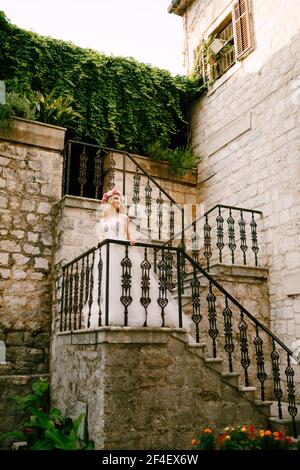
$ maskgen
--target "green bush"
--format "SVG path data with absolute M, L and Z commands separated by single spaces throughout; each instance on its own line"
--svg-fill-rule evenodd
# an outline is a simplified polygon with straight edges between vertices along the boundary
M 273 432 L 269 430 L 258 429 L 253 426 L 247 426 L 230 427 L 226 427 L 223 432 L 222 432 L 217 435 L 211 428 L 204 428 L 198 437 L 192 439 L 192 445 L 196 448 L 202 450 L 288 450 L 299 449 L 299 444 L 292 437 L 287 437 L 284 433 L 277 431 Z
M 53 90 L 46 96 L 45 96 L 38 92 L 29 94 L 25 96 L 21 96 L 15 92 L 6 93 L 6 105 L 0 105 L 0 128 L 5 129 L 9 128 L 11 126 L 13 117 L 20 117 L 25 119 L 37 121 L 54 125 L 66 127 L 70 129 L 75 126 L 76 121 L 80 116 L 72 107 L 73 101 L 72 97 L 55 96 L 55 90 Z
M 30 120 L 35 120 L 35 112 L 33 104 L 31 99 L 24 96 L 21 96 L 15 92 L 10 92 L 6 94 L 6 103 L 0 105 L 0 129 L 4 130 L 10 128 L 12 124 L 12 121 L 15 116 Z
M 46 123 L 59 126 L 70 128 L 74 128 L 76 124 L 76 120 L 82 116 L 74 110 L 72 106 L 74 101 L 72 97 L 68 96 L 61 96 L 55 97 L 55 90 L 52 90 L 49 94 L 45 96 L 38 92 L 33 96 L 32 101 L 34 107 L 35 115 L 35 120 Z
M 138 62 L 132 58 L 112 57 L 87 49 L 83 49 L 70 43 L 40 36 L 32 32 L 25 31 L 11 24 L 0 11 L 0 80 L 4 80 L 8 91 L 13 91 L 22 96 L 27 96 L 34 92 L 41 93 L 45 98 L 55 89 L 55 97 L 66 101 L 72 96 L 72 109 L 78 114 L 75 120 L 70 120 L 74 130 L 69 136 L 104 146 L 145 154 L 148 145 L 156 141 L 164 148 L 186 147 L 188 134 L 187 113 L 189 103 L 201 93 L 202 80 L 190 80 L 182 75 L 174 77 L 167 71 Z
M 19 411 L 27 412 L 29 416 L 22 426 L 22 430 L 20 431 L 6 433 L 1 436 L 1 440 L 9 439 L 13 439 L 26 442 L 26 449 L 31 450 L 51 450 L 55 449 L 66 450 L 92 450 L 94 447 L 92 442 L 85 442 L 78 437 L 78 429 L 84 417 L 83 414 L 78 417 L 74 423 L 70 417 L 63 417 L 60 410 L 55 408 L 49 410 L 49 382 L 45 379 L 39 378 L 39 380 L 33 383 L 32 388 L 33 393 L 23 396 L 15 396 L 14 398 L 17 403 Z
M 148 155 L 157 160 L 161 161 L 165 161 L 169 162 L 171 172 L 179 175 L 183 176 L 189 171 L 196 173 L 198 164 L 200 160 L 200 157 L 194 154 L 192 149 L 188 146 L 184 147 L 178 147 L 174 149 L 163 148 L 158 141 L 156 143 L 148 145 L 147 150 Z

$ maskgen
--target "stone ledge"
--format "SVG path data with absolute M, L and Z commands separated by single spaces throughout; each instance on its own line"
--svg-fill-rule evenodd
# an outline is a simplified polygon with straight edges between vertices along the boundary
M 57 206 L 69 207 L 74 208 L 83 209 L 87 209 L 96 211 L 98 206 L 101 204 L 101 200 L 83 197 L 70 195 L 64 195 L 61 200 L 57 203 Z
M 210 266 L 209 274 L 215 278 L 226 276 L 238 277 L 242 277 L 247 278 L 253 280 L 263 280 L 268 279 L 268 275 L 269 269 L 265 267 L 257 267 L 241 265 L 235 264 L 237 265 L 232 265 L 220 263 L 216 263 Z M 193 276 L 193 272 L 188 270 L 187 275 L 187 279 Z M 199 273 L 199 277 L 202 277 L 201 273 Z M 184 298 L 184 294 L 182 297 Z
M 214 276 L 219 274 L 223 274 L 227 275 L 236 276 L 250 277 L 262 279 L 268 279 L 268 268 L 264 267 L 257 267 L 241 265 L 228 265 L 220 263 L 217 263 L 211 266 L 210 271 Z
M 0 381 L 4 380 L 7 381 L 7 380 L 14 381 L 15 384 L 26 384 L 30 379 L 39 378 L 49 378 L 49 373 L 44 373 L 38 374 L 34 373 L 36 374 L 26 374 L 28 375 L 23 374 L 17 375 L 19 374 L 12 374 L 0 375 Z
M 172 183 L 178 183 L 190 186 L 196 186 L 197 181 L 197 177 L 189 170 L 185 176 L 181 176 L 171 173 L 170 172 L 170 166 L 168 162 L 164 161 L 155 160 L 149 157 L 136 154 L 132 154 L 132 156 L 141 167 L 148 173 L 153 177 L 162 179 L 166 179 Z M 123 162 L 122 153 L 112 152 L 113 155 L 116 162 L 115 170 L 123 173 Z M 126 161 L 126 173 L 136 173 L 136 167 L 134 163 L 128 158 Z
M 85 330 L 66 332 L 61 332 L 57 333 L 57 339 L 58 345 L 92 344 L 109 343 L 127 344 L 132 343 L 134 344 L 139 343 L 143 344 L 148 343 L 164 344 L 168 342 L 170 334 L 178 336 L 186 336 L 186 330 L 175 328 L 167 328 L 153 327 L 149 328 L 137 327 L 124 327 L 112 326 L 110 327 L 102 327 L 91 330 Z
M 2 134 L 0 134 L 0 138 L 4 140 L 8 140 L 12 142 L 17 142 L 22 144 L 40 147 L 48 149 L 62 151 L 64 147 L 65 128 L 51 125 L 35 121 L 30 121 L 20 118 L 14 118 L 13 127 Z

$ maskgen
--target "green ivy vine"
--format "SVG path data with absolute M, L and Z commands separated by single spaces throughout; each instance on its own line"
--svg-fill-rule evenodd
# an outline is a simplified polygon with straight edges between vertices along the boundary
M 0 79 L 5 81 L 7 91 L 26 96 L 36 92 L 46 96 L 51 93 L 54 98 L 64 97 L 73 99 L 72 106 L 77 116 L 70 133 L 71 137 L 95 143 L 101 145 L 144 154 L 151 143 L 156 142 L 164 148 L 186 147 L 188 139 L 188 123 L 187 115 L 189 103 L 201 93 L 202 79 L 192 79 L 182 76 L 173 77 L 168 71 L 138 62 L 132 58 L 109 56 L 91 50 L 78 47 L 71 43 L 42 36 L 20 29 L 9 22 L 4 13 L 0 11 Z

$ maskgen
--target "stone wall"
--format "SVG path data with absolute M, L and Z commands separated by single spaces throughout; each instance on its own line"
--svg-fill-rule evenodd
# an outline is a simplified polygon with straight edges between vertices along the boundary
M 234 387 L 222 381 L 219 373 L 206 367 L 202 358 L 194 351 L 187 349 L 185 341 L 185 333 L 164 329 L 142 329 L 110 327 L 87 333 L 59 334 L 57 364 L 52 376 L 53 403 L 70 415 L 75 417 L 78 413 L 77 409 L 87 409 L 87 419 L 89 438 L 94 441 L 96 449 L 191 449 L 191 440 L 205 425 L 219 430 L 227 425 L 248 424 L 266 426 L 266 416 L 257 411 L 254 404 Z
M 7 399 L 17 393 L 29 391 L 29 384 L 39 375 L 48 373 L 49 353 L 51 326 L 52 266 L 54 228 L 56 219 L 54 206 L 61 196 L 62 153 L 65 129 L 34 122 L 16 119 L 11 131 L 0 136 L 0 204 L 1 208 L 0 253 L 0 338 L 5 344 L 5 360 L 0 365 L 0 386 L 1 390 L 0 409 L 1 431 L 13 429 L 17 422 L 13 404 Z M 11 413 L 6 412 L 9 407 Z
M 192 140 L 197 152 L 203 156 L 198 169 L 203 178 L 213 176 L 199 190 L 200 201 L 208 208 L 216 203 L 220 203 L 258 209 L 263 212 L 266 261 L 269 269 L 269 285 L 271 312 L 271 327 L 295 351 L 300 351 L 300 152 L 299 76 L 300 72 L 300 3 L 289 0 L 251 0 L 255 48 L 243 61 L 238 63 L 216 82 L 204 96 L 195 103 L 192 112 Z M 232 3 L 227 0 L 196 0 L 190 4 L 184 18 L 187 40 L 188 68 L 192 67 L 192 54 L 201 37 L 213 29 L 223 17 L 227 7 Z

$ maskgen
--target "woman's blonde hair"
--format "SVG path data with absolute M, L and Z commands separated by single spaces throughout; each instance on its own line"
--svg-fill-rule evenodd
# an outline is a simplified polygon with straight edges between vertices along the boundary
M 107 200 L 106 204 L 104 206 L 103 213 L 103 217 L 106 218 L 110 215 L 114 214 L 116 211 L 114 207 L 112 205 L 112 199 L 116 194 L 112 194 Z M 119 211 L 120 213 L 124 213 L 125 211 L 123 196 L 120 196 L 120 207 Z

